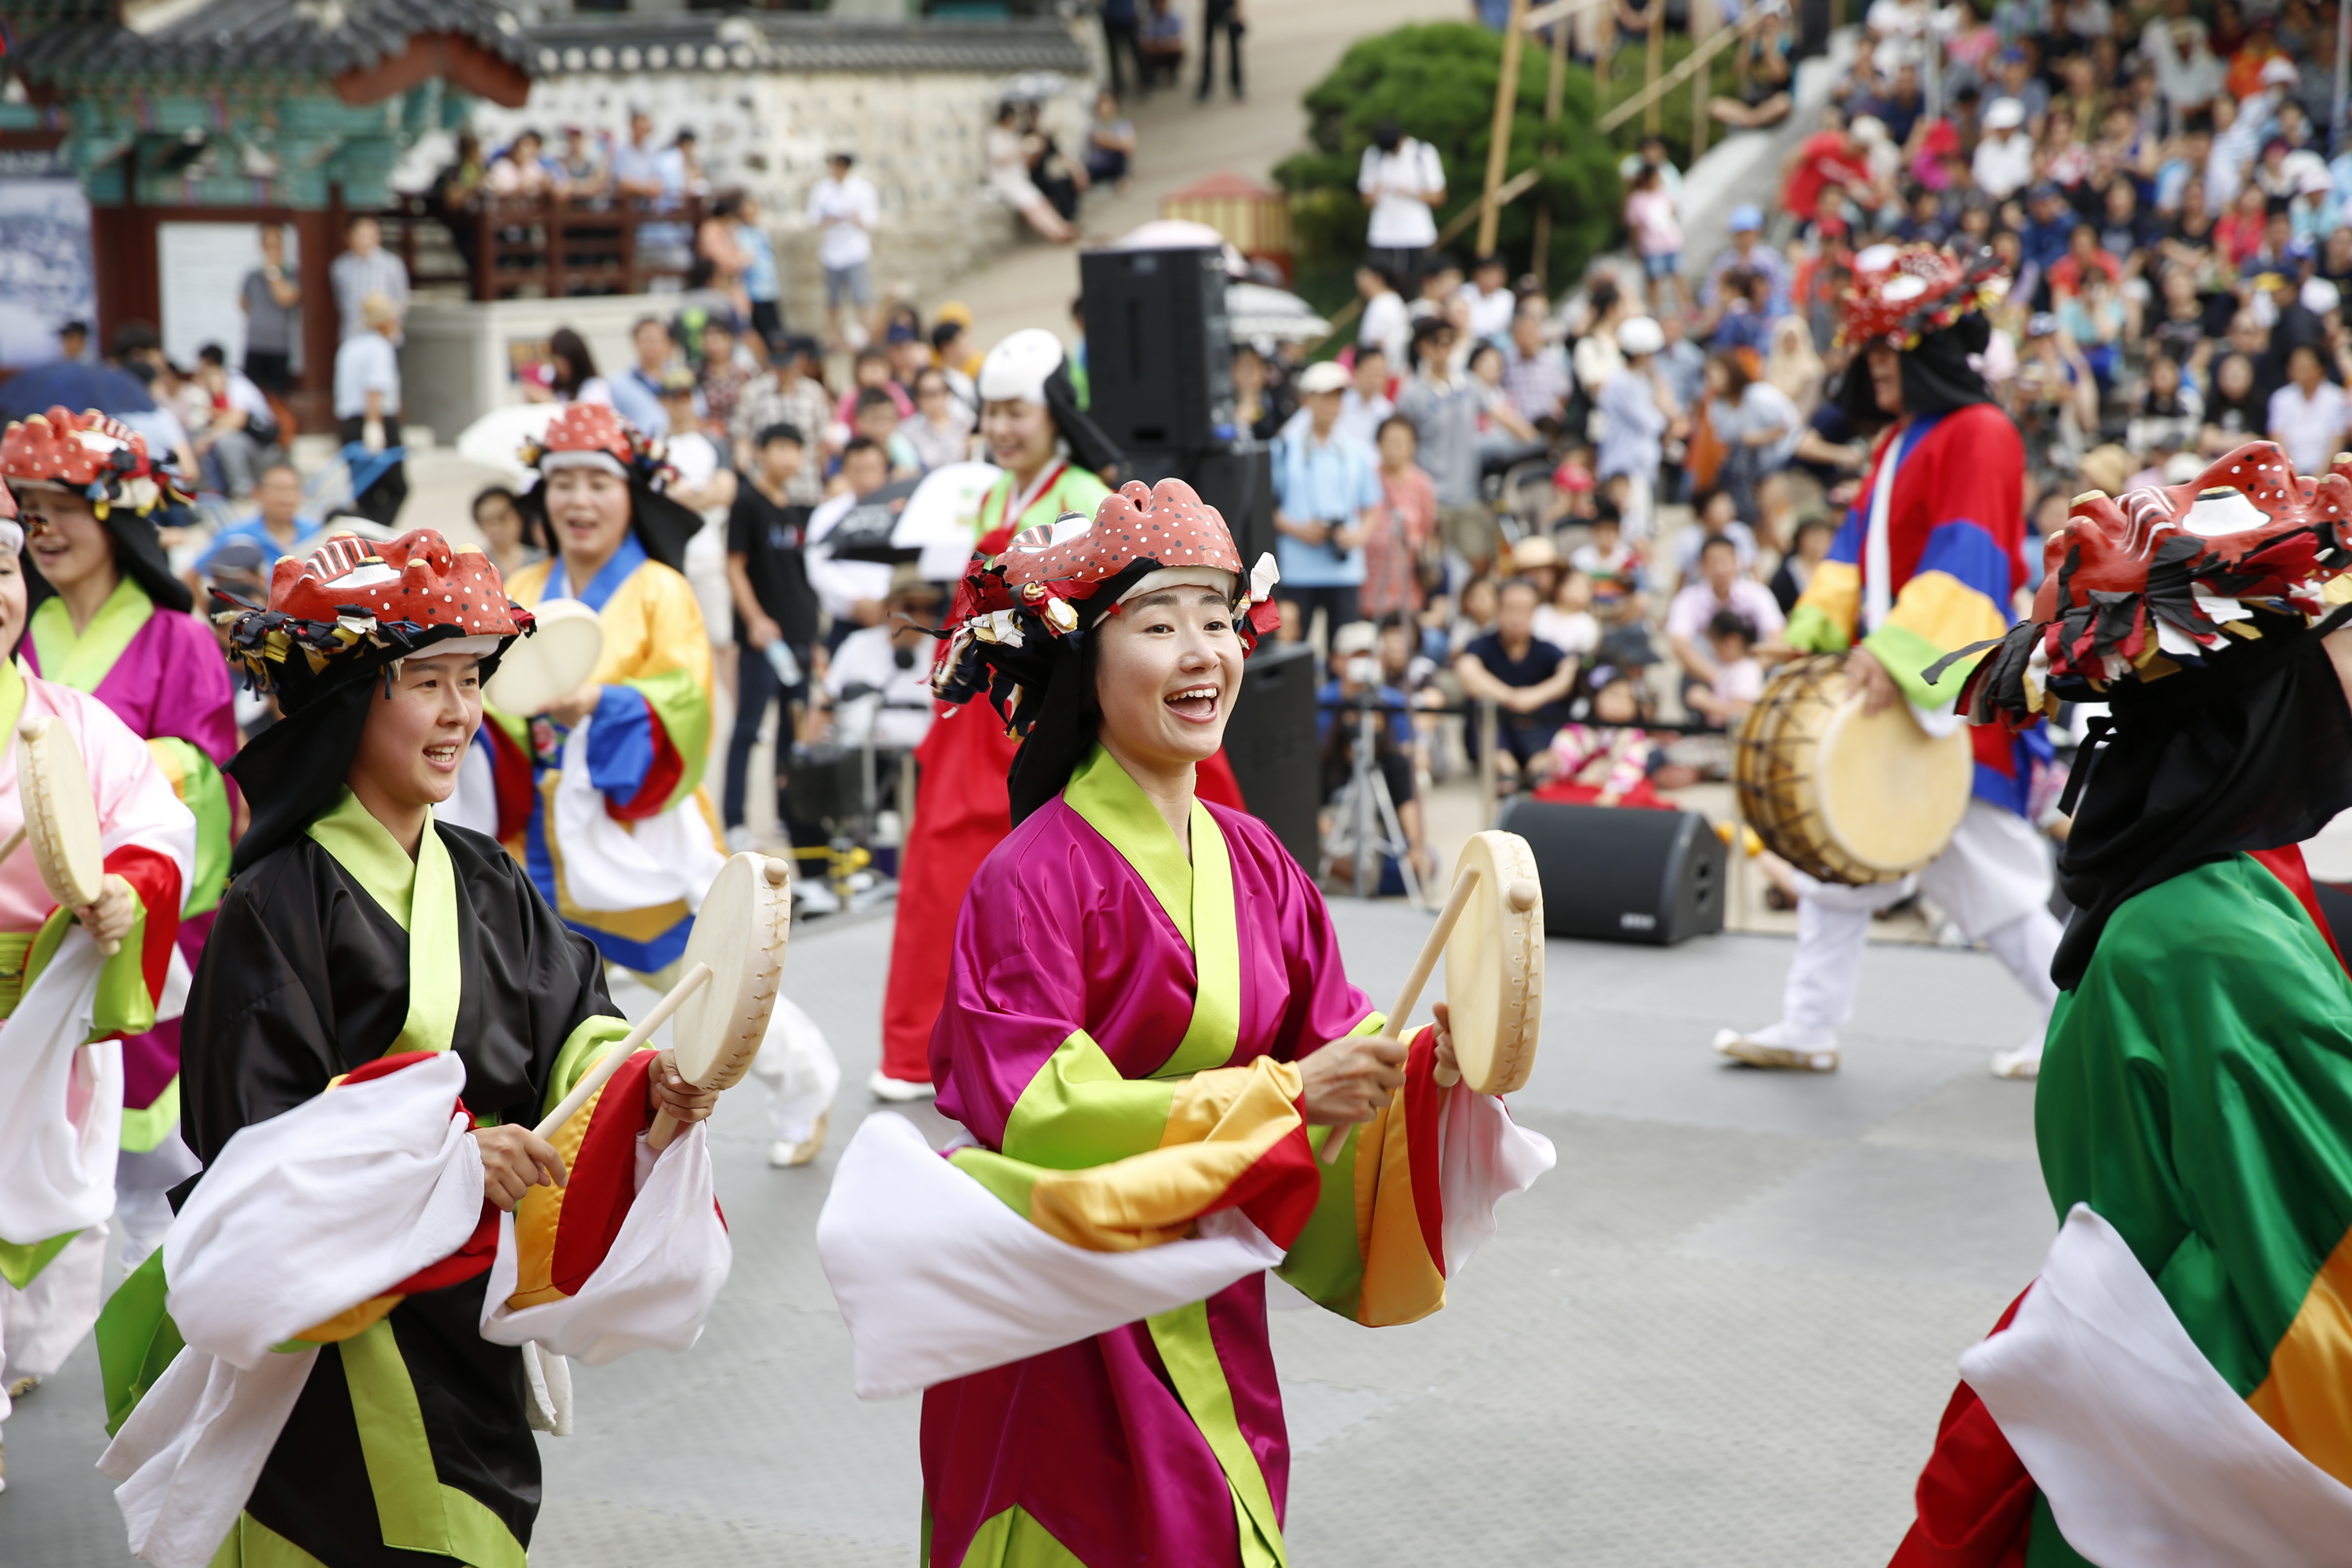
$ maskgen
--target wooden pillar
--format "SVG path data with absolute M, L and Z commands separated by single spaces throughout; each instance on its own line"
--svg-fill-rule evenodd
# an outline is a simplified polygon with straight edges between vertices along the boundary
M 1524 37 L 1527 0 L 1512 0 L 1504 38 L 1477 237 L 1476 254 L 1481 257 L 1493 254 L 1496 242 L 1500 207 L 1496 196 L 1507 167 L 1510 135 L 1515 113 Z
M 288 401 L 306 433 L 331 432 L 334 426 L 332 399 L 334 359 L 340 338 L 340 318 L 328 269 L 343 239 L 335 211 L 297 211 L 288 219 L 297 237 L 297 266 L 304 366 L 296 395 Z

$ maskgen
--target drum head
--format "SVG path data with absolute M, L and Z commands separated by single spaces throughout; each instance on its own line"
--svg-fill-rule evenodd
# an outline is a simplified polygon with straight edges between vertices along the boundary
M 1895 702 L 1874 716 L 1864 714 L 1858 693 L 1838 706 L 1822 733 L 1818 755 L 1818 808 L 1826 837 L 1851 859 L 1886 878 L 1897 877 L 1926 864 L 1946 846 L 1966 810 L 1973 784 L 1973 751 L 1965 725 L 1941 737 L 1931 736 L 1916 722 L 1906 704 Z
M 1475 1092 L 1504 1095 L 1523 1087 L 1533 1070 L 1540 1024 L 1544 966 L 1544 930 L 1538 869 L 1529 845 L 1517 835 L 1491 829 L 1474 835 L 1464 848 L 1455 871 L 1456 879 L 1475 873 L 1480 877 L 1444 948 L 1451 1033 L 1464 1081 Z M 1517 908 L 1514 894 L 1528 899 L 1526 909 Z
M 788 938 L 790 888 L 769 883 L 766 858 L 748 851 L 730 858 L 706 894 L 683 955 L 681 973 L 699 962 L 710 965 L 713 978 L 681 1005 L 672 1019 L 673 1049 L 679 1074 L 700 1088 L 724 1089 L 740 1079 L 758 1053 L 776 997 Z
M 603 656 L 603 637 L 597 611 L 576 599 L 547 600 L 533 612 L 537 623 L 531 636 L 516 639 L 508 648 L 483 694 L 488 705 L 515 717 L 534 717 L 591 679 Z
M 27 839 L 45 886 L 60 905 L 75 909 L 93 902 L 103 890 L 103 853 L 100 825 L 93 795 L 80 754 L 63 720 L 54 714 L 25 719 L 18 727 L 17 774 Z

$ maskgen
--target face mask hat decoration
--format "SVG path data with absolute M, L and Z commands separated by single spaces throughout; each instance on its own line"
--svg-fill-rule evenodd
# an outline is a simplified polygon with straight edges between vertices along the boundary
M 1278 621 L 1271 592 L 1279 576 L 1272 554 L 1263 555 L 1245 578 L 1234 540 L 1220 514 L 1181 480 L 1164 479 L 1153 489 L 1133 480 L 1102 501 L 1093 520 L 1075 512 L 1013 535 L 999 555 L 975 553 L 938 635 L 946 644 L 933 668 L 933 690 L 943 700 L 960 705 L 983 696 L 1022 743 L 1009 779 L 1015 824 L 1058 793 L 1092 745 L 1098 716 L 1092 689 L 1093 662 L 1087 655 L 1088 634 L 1129 598 L 1174 586 L 1202 584 L 1226 595 L 1245 656 Z
M 541 437 L 523 443 L 517 458 L 537 476 L 520 499 L 526 541 L 551 552 L 557 549 L 548 511 L 548 476 L 567 468 L 593 468 L 621 477 L 630 488 L 632 531 L 650 559 L 682 572 L 688 543 L 702 528 L 702 517 L 665 493 L 677 474 L 666 460 L 663 443 L 645 434 L 607 405 L 575 403 L 562 406 Z
M 1878 405 L 1866 353 L 1873 346 L 1892 347 L 1900 356 L 1905 414 L 1930 416 L 1991 400 L 1977 360 L 1990 342 L 1988 311 L 2005 297 L 2010 282 L 1995 253 L 1985 247 L 1964 260 L 1932 244 L 1895 245 L 1870 246 L 1855 255 L 1838 341 L 1853 351 L 1836 395 L 1851 420 L 1873 429 L 1893 417 Z
M 113 542 L 118 566 L 161 607 L 187 614 L 194 604 L 191 592 L 173 571 L 157 532 L 157 514 L 190 501 L 171 468 L 152 458 L 144 437 L 116 419 L 92 409 L 78 416 L 60 406 L 8 425 L 0 440 L 0 479 L 27 500 L 24 510 L 35 532 L 41 527 L 39 503 L 31 498 L 43 490 L 75 495 L 85 500 Z M 56 592 L 27 557 L 28 610 Z
M 285 717 L 245 747 L 227 767 L 254 805 L 253 823 L 237 845 L 232 871 L 239 871 L 306 827 L 334 803 L 355 753 L 371 697 L 389 690 L 404 658 L 453 652 L 475 655 L 486 682 L 507 646 L 533 628 L 531 613 L 509 600 L 496 567 L 478 546 L 452 547 L 437 531 L 419 528 L 379 545 L 352 533 L 332 534 L 307 557 L 283 557 L 276 563 L 267 608 L 239 607 L 216 617 L 229 628 L 229 654 L 253 689 L 274 693 Z

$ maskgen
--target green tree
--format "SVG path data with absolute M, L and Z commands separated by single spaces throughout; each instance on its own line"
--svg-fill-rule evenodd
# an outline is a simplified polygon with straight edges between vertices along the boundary
M 1355 187 L 1360 159 L 1379 126 L 1391 120 L 1437 151 L 1446 174 L 1446 198 L 1435 212 L 1440 226 L 1480 199 L 1492 133 L 1492 117 L 1501 67 L 1501 37 L 1469 22 L 1410 26 L 1358 42 L 1306 97 L 1311 148 L 1278 165 L 1274 177 L 1291 194 L 1301 290 L 1328 307 L 1353 293 L 1349 277 L 1364 246 L 1368 214 Z M 1622 189 L 1611 139 L 1595 133 L 1591 77 L 1581 66 L 1568 70 L 1560 121 L 1548 128 L 1542 121 L 1550 60 L 1543 46 L 1533 38 L 1523 52 L 1506 177 L 1538 167 L 1538 184 L 1502 212 L 1497 245 L 1517 272 L 1531 267 L 1538 211 L 1548 206 L 1551 225 L 1546 274 L 1555 282 L 1577 277 L 1591 256 L 1607 246 L 1621 226 Z M 1475 227 L 1453 247 L 1465 254 L 1475 242 Z

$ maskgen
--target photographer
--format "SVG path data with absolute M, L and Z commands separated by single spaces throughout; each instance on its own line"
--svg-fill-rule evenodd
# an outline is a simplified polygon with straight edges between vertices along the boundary
M 1359 592 L 1367 572 L 1362 546 L 1370 510 L 1383 506 L 1385 498 L 1373 452 L 1335 432 L 1350 379 L 1338 364 L 1326 362 L 1307 367 L 1297 384 L 1309 418 L 1306 431 L 1276 441 L 1274 465 L 1281 597 L 1295 607 L 1301 637 L 1308 636 L 1317 609 L 1324 612 L 1326 642 L 1334 641 L 1340 627 L 1359 619 Z
M 1424 843 L 1414 760 L 1418 742 L 1411 704 L 1404 689 L 1389 682 L 1383 665 L 1381 630 L 1371 622 L 1357 621 L 1338 628 L 1331 639 L 1330 677 L 1318 692 L 1322 797 L 1332 805 L 1353 776 L 1355 746 L 1360 735 L 1362 713 L 1375 711 L 1373 763 L 1386 788 L 1411 851 L 1417 874 L 1427 880 L 1435 873 Z M 1351 874 L 1351 867 L 1340 860 L 1334 869 Z

